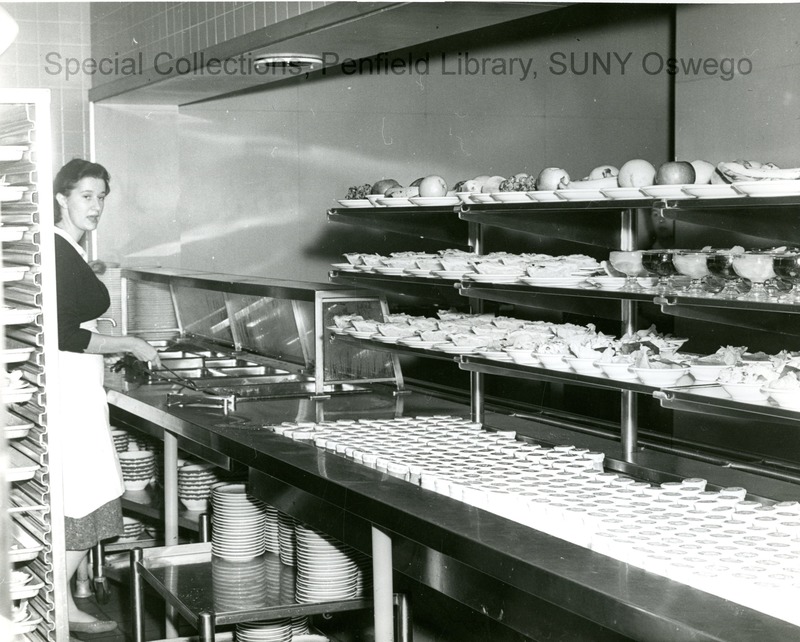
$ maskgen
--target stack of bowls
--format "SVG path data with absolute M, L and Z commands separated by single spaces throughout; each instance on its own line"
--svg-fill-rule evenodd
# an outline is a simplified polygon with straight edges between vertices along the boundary
M 147 487 L 153 478 L 156 471 L 155 458 L 153 452 L 143 450 L 119 452 L 118 455 L 123 477 L 124 483 L 126 490 L 131 491 L 142 490 Z
M 117 452 L 127 452 L 130 438 L 128 433 L 124 430 L 115 429 L 111 431 L 111 432 L 114 445 Z
M 291 617 L 267 621 L 248 623 L 241 623 L 236 625 L 235 639 L 239 642 L 291 642 L 293 635 Z
M 212 485 L 219 481 L 214 468 L 211 464 L 188 464 L 178 468 L 178 497 L 188 510 L 201 512 L 208 510 L 208 500 L 211 494 Z
M 264 535 L 266 512 L 264 503 L 248 494 L 244 484 L 224 484 L 213 487 L 212 496 L 212 553 L 221 558 L 241 561 L 252 559 L 264 553 L 265 549 Z
M 294 566 L 296 559 L 296 520 L 285 513 L 278 511 L 278 526 L 279 556 L 282 563 L 289 566 Z
M 300 603 L 353 599 L 357 597 L 359 566 L 351 556 L 349 547 L 324 534 L 298 523 L 296 531 L 297 537 L 296 582 L 296 601 Z
M 123 532 L 118 541 L 125 542 L 133 541 L 139 538 L 145 531 L 144 525 L 140 520 L 127 516 L 123 516 Z

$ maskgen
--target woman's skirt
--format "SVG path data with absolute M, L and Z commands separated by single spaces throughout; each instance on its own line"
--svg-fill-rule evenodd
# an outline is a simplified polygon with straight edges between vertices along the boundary
M 65 533 L 66 549 L 74 551 L 85 550 L 92 548 L 102 540 L 116 537 L 123 534 L 123 524 L 121 502 L 118 498 L 108 502 L 86 516 L 79 518 L 72 518 L 65 515 Z

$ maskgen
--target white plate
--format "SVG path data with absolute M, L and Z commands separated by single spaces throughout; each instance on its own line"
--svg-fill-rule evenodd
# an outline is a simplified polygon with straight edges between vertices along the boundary
M 21 240 L 28 228 L 24 226 L 18 226 L 0 225 L 0 241 L 5 242 L 13 242 Z
M 488 359 L 491 359 L 501 361 L 512 361 L 511 357 L 507 354 L 501 351 L 481 350 L 477 350 L 477 354 Z
M 36 318 L 41 312 L 41 310 L 34 308 L 17 308 L 6 306 L 5 305 L 0 313 L 0 318 L 4 325 L 20 325 L 34 322 Z
M 395 267 L 381 266 L 376 266 L 373 270 L 377 273 L 385 275 L 400 276 L 404 274 L 406 268 Z
M 19 201 L 27 190 L 27 188 L 23 186 L 14 186 L 0 185 L 0 202 L 14 202 Z
M 618 187 L 603 189 L 600 191 L 607 197 L 614 200 L 620 200 L 641 199 L 643 196 L 639 188 L 633 187 Z
M 435 270 L 430 273 L 440 278 L 455 280 L 461 279 L 463 277 L 467 274 L 471 274 L 471 273 L 460 271 Z
M 492 195 L 487 193 L 474 193 L 470 195 L 470 199 L 475 203 L 480 204 L 492 203 L 496 202 Z
M 461 199 L 455 196 L 450 197 L 446 196 L 442 197 L 423 197 L 419 196 L 417 197 L 412 197 L 409 199 L 413 204 L 421 206 L 454 206 L 461 203 Z
M 4 282 L 16 281 L 22 279 L 28 270 L 28 266 L 3 266 L 0 270 L 0 279 Z
M 432 341 L 416 340 L 408 338 L 398 339 L 397 344 L 407 347 L 421 349 L 431 349 L 437 342 Z
M 378 199 L 377 198 L 377 203 L 382 206 L 391 207 L 404 207 L 415 206 L 415 204 L 411 202 L 409 198 L 393 197 L 383 197 Z
M 520 281 L 530 285 L 542 287 L 573 287 L 583 283 L 586 279 L 586 277 L 580 276 L 576 276 L 572 277 L 521 277 Z
M 750 196 L 777 196 L 800 195 L 800 180 L 765 180 L 763 181 L 741 181 L 732 183 L 733 188 L 739 193 Z
M 600 189 L 560 189 L 556 191 L 556 195 L 564 200 L 571 201 L 583 201 L 606 200 L 606 197 Z
M 5 343 L 5 348 L 0 353 L 0 363 L 9 364 L 22 362 L 27 360 L 31 353 L 35 350 L 34 346 L 30 346 L 10 338 L 6 338 Z
M 1 145 L 0 148 L 0 161 L 6 162 L 17 161 L 21 159 L 26 148 L 25 146 Z
M 346 263 L 332 263 L 331 268 L 343 271 L 350 271 L 352 272 L 357 271 L 353 264 L 345 262 Z
M 406 268 L 405 272 L 410 275 L 418 277 L 430 278 L 432 274 L 431 270 L 415 268 Z
M 698 198 L 724 198 L 733 197 L 735 198 L 744 196 L 744 194 L 738 193 L 731 184 L 699 184 L 697 185 L 687 185 L 682 188 L 685 193 Z
M 556 191 L 533 191 L 531 192 L 526 192 L 533 200 L 541 202 L 550 202 L 563 200 L 556 194 Z
M 491 193 L 490 195 L 494 201 L 503 202 L 530 202 L 531 200 L 526 192 L 518 191 L 510 191 L 506 192 L 501 192 Z
M 465 280 L 469 280 L 481 283 L 513 283 L 518 281 L 521 275 L 515 274 L 490 274 L 470 273 L 464 276 Z
M 372 207 L 371 203 L 366 199 L 342 199 L 337 202 L 344 207 L 349 208 L 363 208 Z
M 37 388 L 29 385 L 24 385 L 20 387 L 6 388 L 0 390 L 0 400 L 4 403 L 24 403 L 30 400 Z
M 342 335 L 347 333 L 345 328 L 338 328 L 340 327 L 333 325 L 335 326 L 326 326 L 326 330 L 327 329 L 335 334 Z
M 694 198 L 690 195 L 683 191 L 683 187 L 691 187 L 691 185 L 685 184 L 677 184 L 675 185 L 655 185 L 643 187 L 640 188 L 641 192 L 647 196 L 654 198 L 679 199 Z
M 370 336 L 370 339 L 377 342 L 389 344 L 396 344 L 401 337 L 393 336 L 386 336 L 379 333 Z
M 373 336 L 374 332 L 362 332 L 346 330 L 346 334 L 358 339 L 368 339 Z
M 433 349 L 449 354 L 471 354 L 476 353 L 480 346 L 459 346 L 449 343 L 438 343 L 433 346 Z
M 588 277 L 588 282 L 596 285 L 603 289 L 612 290 L 618 290 L 625 286 L 626 280 L 624 277 Z

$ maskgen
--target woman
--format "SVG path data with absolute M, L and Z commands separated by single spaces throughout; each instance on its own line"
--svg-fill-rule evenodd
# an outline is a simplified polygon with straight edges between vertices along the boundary
M 109 293 L 87 262 L 86 253 L 79 244 L 85 233 L 97 229 L 109 188 L 109 174 L 103 166 L 80 159 L 72 159 L 58 173 L 54 181 L 55 213 L 55 242 L 60 384 L 59 411 L 52 423 L 57 423 L 63 455 L 63 478 L 67 577 L 71 578 L 89 550 L 101 540 L 120 535 L 123 531 L 120 497 L 125 490 L 110 430 L 106 397 L 103 386 L 104 354 L 128 352 L 144 361 L 159 363 L 157 350 L 142 339 L 130 336 L 107 336 L 96 333 L 96 319 L 106 312 L 110 304 Z M 66 590 L 70 630 L 74 632 L 99 633 L 114 630 L 116 622 L 99 619 L 77 608 L 70 590 Z

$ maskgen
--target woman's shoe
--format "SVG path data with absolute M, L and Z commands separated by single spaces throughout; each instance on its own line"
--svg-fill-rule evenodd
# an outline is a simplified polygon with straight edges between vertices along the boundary
M 78 622 L 69 621 L 69 630 L 76 633 L 87 633 L 92 634 L 109 632 L 115 630 L 117 627 L 117 622 L 112 620 L 92 620 L 94 621 Z

